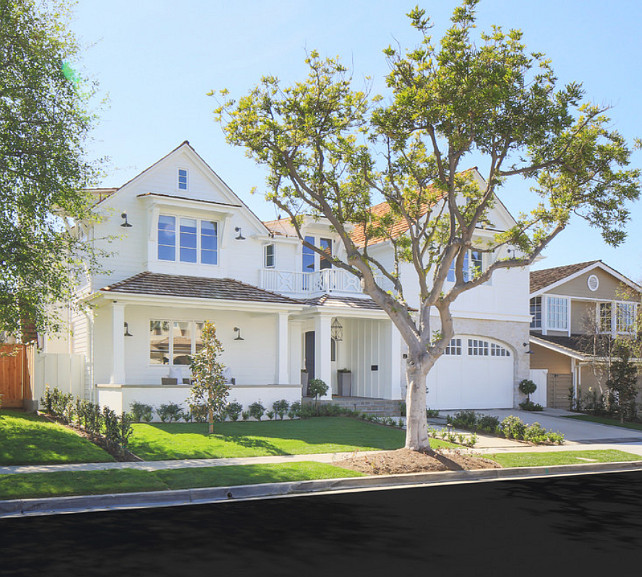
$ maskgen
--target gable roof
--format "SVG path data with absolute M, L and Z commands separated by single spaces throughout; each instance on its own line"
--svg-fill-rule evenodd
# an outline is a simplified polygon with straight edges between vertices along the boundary
M 594 269 L 599 268 L 610 274 L 623 283 L 637 291 L 642 293 L 642 288 L 638 285 L 614 269 L 599 260 L 585 262 L 544 269 L 530 272 L 530 289 L 531 297 L 542 293 Z
M 163 274 L 148 272 L 144 272 L 100 289 L 104 293 L 119 293 L 160 296 L 242 301 L 279 304 L 290 304 L 301 305 L 299 301 L 229 278 L 213 278 Z
M 587 268 L 601 261 L 594 260 L 585 262 L 532 271 L 530 273 L 530 292 L 532 293 L 549 286 L 563 279 Z

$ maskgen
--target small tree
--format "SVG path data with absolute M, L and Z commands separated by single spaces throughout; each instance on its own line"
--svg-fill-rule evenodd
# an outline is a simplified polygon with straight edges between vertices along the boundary
M 533 381 L 528 379 L 523 379 L 519 384 L 519 391 L 527 396 L 527 403 L 530 403 L 530 394 L 532 394 L 536 391 L 537 387 Z
M 318 397 L 326 394 L 328 390 L 328 386 L 323 380 L 319 379 L 312 379 L 308 385 L 308 393 L 315 398 L 315 407 L 318 411 Z
M 617 409 L 620 417 L 620 422 L 624 422 L 625 417 L 630 418 L 635 417 L 635 400 L 637 393 L 637 368 L 631 361 L 629 347 L 620 344 L 616 349 L 618 357 L 614 359 L 612 363 L 610 376 L 606 383 L 609 390 L 609 407 Z
M 230 387 L 225 381 L 223 374 L 225 366 L 219 361 L 223 348 L 221 342 L 217 339 L 215 327 L 213 323 L 206 321 L 203 326 L 202 333 L 202 349 L 192 357 L 191 368 L 193 380 L 190 396 L 187 401 L 193 413 L 197 413 L 199 407 L 206 407 L 209 426 L 209 434 L 214 433 L 214 419 L 215 415 L 220 417 L 226 405 L 226 401 Z

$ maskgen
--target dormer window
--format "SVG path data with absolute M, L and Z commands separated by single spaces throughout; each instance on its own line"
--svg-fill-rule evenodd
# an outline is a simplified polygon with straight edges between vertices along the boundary
M 218 222 L 188 218 L 180 218 L 168 215 L 159 215 L 158 226 L 158 259 L 165 261 L 176 261 L 192 263 L 210 264 L 214 265 L 218 264 Z
M 178 189 L 181 190 L 188 190 L 188 173 L 187 169 L 183 169 L 179 168 L 178 171 Z

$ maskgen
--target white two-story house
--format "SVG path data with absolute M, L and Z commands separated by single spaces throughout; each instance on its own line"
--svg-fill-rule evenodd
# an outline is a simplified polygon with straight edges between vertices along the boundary
M 189 357 L 199 350 L 202 322 L 213 321 L 224 348 L 223 359 L 233 383 L 229 399 L 247 404 L 259 400 L 269 408 L 275 399 L 301 400 L 308 379 L 320 378 L 331 386 L 327 398 L 348 397 L 402 399 L 405 391 L 404 348 L 400 335 L 385 313 L 362 291 L 357 278 L 332 266 L 330 260 L 304 248 L 287 221 L 262 222 L 186 142 L 118 189 L 95 189 L 100 223 L 79 230 L 97 245 L 113 254 L 104 261 L 104 272 L 89 275 L 77 295 L 90 306 L 83 312 L 70 314 L 68 336 L 45 340 L 44 355 L 80 359 L 81 384 L 73 392 L 118 410 L 128 410 L 132 402 L 184 404 L 189 392 Z M 516 384 L 528 375 L 528 269 L 497 272 L 490 282 L 460 297 L 454 305 L 456 337 L 429 377 L 428 406 L 443 409 L 509 407 L 517 404 Z M 341 244 L 327 221 L 304 219 L 303 230 L 307 240 L 331 254 L 340 254 Z M 500 202 L 495 203 L 488 228 L 479 230 L 479 240 L 513 225 L 513 219 Z M 382 261 L 392 261 L 392 249 L 384 240 L 369 249 Z M 500 256 L 470 252 L 470 266 L 486 266 Z M 410 306 L 416 298 L 409 266 L 401 272 Z

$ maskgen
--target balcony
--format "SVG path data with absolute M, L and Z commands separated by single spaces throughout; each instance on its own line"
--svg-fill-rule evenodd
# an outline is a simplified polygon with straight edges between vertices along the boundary
M 361 289 L 360 280 L 355 276 L 341 269 L 332 268 L 308 273 L 300 272 L 290 272 L 273 269 L 261 269 L 260 288 L 275 292 L 293 295 L 302 295 L 311 296 L 319 294 L 334 293 L 349 294 L 353 296 L 363 294 Z

